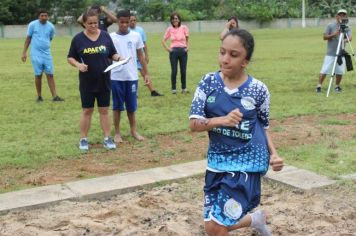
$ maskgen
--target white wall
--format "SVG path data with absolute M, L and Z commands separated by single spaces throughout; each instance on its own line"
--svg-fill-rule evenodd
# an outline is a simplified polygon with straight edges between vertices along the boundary
M 268 23 L 260 24 L 255 21 L 239 21 L 239 26 L 246 29 L 267 28 L 302 28 L 302 19 L 279 19 Z M 227 21 L 221 20 L 216 21 L 204 21 L 182 22 L 189 27 L 190 32 L 220 32 L 224 26 Z M 8 25 L 4 26 L 0 26 L 0 38 L 22 38 L 26 37 L 27 25 Z M 147 33 L 163 33 L 170 24 L 169 22 L 139 22 L 139 25 L 144 28 Z M 81 31 L 82 31 L 82 27 L 79 25 L 56 25 L 56 36 L 72 36 Z M 334 18 L 325 19 L 313 18 L 307 18 L 306 21 L 306 27 L 314 27 L 325 26 L 334 20 Z M 117 31 L 118 25 L 114 24 L 108 28 L 110 32 Z M 349 25 L 356 24 L 356 17 L 350 17 L 349 20 Z

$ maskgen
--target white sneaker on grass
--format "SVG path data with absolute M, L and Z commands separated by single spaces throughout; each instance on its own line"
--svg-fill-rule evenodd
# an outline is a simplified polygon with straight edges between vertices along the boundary
M 83 139 L 80 139 L 79 145 L 79 149 L 85 151 L 89 150 L 89 146 L 88 141 L 86 138 L 81 138 Z
M 104 137 L 104 141 L 103 144 L 104 148 L 109 149 L 116 149 L 116 145 L 114 141 L 109 137 L 105 138 Z

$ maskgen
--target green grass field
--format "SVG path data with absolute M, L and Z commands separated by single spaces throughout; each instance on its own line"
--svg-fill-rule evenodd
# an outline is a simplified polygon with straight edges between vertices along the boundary
M 43 80 L 43 93 L 45 101 L 39 105 L 35 101 L 36 97 L 32 67 L 30 61 L 24 64 L 20 61 L 24 39 L 0 40 L 1 55 L 0 60 L 1 95 L 0 130 L 1 139 L 0 146 L 0 171 L 8 167 L 35 168 L 53 159 L 65 159 L 76 158 L 81 154 L 77 146 L 79 135 L 79 120 L 81 109 L 78 87 L 78 71 L 67 63 L 66 58 L 71 38 L 67 37 L 56 37 L 51 45 L 54 59 L 55 77 L 58 94 L 67 100 L 62 103 L 54 103 L 50 101 L 50 95 L 46 79 Z M 323 28 L 311 29 L 287 29 L 279 30 L 265 29 L 252 31 L 256 41 L 256 47 L 253 59 L 248 68 L 249 73 L 267 84 L 271 93 L 271 119 L 280 119 L 293 116 L 327 114 L 356 113 L 356 104 L 355 100 L 356 82 L 355 72 L 348 72 L 342 83 L 345 92 L 338 94 L 331 93 L 329 98 L 325 98 L 325 93 L 317 95 L 314 90 L 326 47 L 326 42 L 322 40 Z M 150 34 L 148 43 L 150 56 L 149 70 L 154 84 L 158 91 L 166 95 L 162 98 L 151 97 L 141 81 L 139 89 L 139 108 L 137 114 L 139 130 L 144 136 L 150 137 L 160 134 L 171 133 L 188 129 L 188 114 L 193 93 L 198 82 L 205 73 L 218 70 L 217 59 L 219 43 L 218 33 L 192 33 L 190 37 L 190 47 L 188 63 L 188 87 L 192 93 L 185 95 L 179 94 L 175 96 L 170 94 L 170 69 L 168 55 L 163 49 L 160 43 L 162 34 Z M 328 151 L 322 140 L 320 143 L 308 146 L 288 148 L 281 148 L 280 155 L 285 157 L 287 162 L 330 175 L 335 171 L 334 163 L 323 161 Z M 356 172 L 354 157 L 355 149 L 348 146 L 355 146 L 355 142 L 349 139 L 338 146 L 342 150 L 343 162 L 336 172 L 343 174 Z M 89 136 L 91 143 L 102 143 L 102 136 L 97 113 L 95 111 Z M 127 120 L 123 119 L 123 134 L 129 134 Z M 324 83 L 324 92 L 328 83 Z

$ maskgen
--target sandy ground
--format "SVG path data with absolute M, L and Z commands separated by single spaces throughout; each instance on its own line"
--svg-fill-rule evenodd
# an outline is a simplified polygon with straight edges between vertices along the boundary
M 202 192 L 203 178 L 191 178 L 183 181 L 147 190 L 142 190 L 114 197 L 110 199 L 79 202 L 72 202 L 66 201 L 51 207 L 25 211 L 13 212 L 0 216 L 0 236 L 27 235 L 142 235 L 204 235 L 202 216 L 202 209 L 203 201 Z M 317 190 L 303 191 L 265 180 L 263 184 L 263 194 L 260 208 L 265 209 L 269 215 L 269 225 L 274 235 L 313 235 L 317 236 L 356 235 L 356 189 L 352 187 L 355 183 L 348 182 Z M 259 235 L 250 229 L 244 229 L 230 233 L 233 235 Z
M 202 215 L 203 198 L 202 194 L 203 178 L 191 178 L 184 181 L 148 190 L 142 190 L 114 197 L 110 199 L 82 202 L 70 202 L 66 201 L 51 207 L 33 210 L 13 212 L 0 216 L 0 236 L 29 235 L 51 236 L 62 235 L 180 235 L 204 235 Z M 168 165 L 186 161 L 200 160 L 205 152 L 207 143 L 206 135 L 183 132 L 176 134 L 156 137 L 139 145 L 126 141 L 117 152 L 98 153 L 94 152 L 75 160 L 59 160 L 52 162 L 38 170 L 31 171 L 9 168 L 1 170 L 0 181 L 0 188 L 6 189 L 11 186 L 14 176 L 24 176 L 14 182 L 20 185 L 39 186 L 77 180 L 84 176 L 96 176 L 109 175 L 122 172 Z M 270 227 L 274 235 L 348 236 L 356 234 L 356 182 L 348 181 L 324 188 L 305 192 L 278 184 L 265 181 L 263 185 L 263 191 L 261 207 L 268 211 L 269 215 Z M 345 125 L 333 125 L 323 126 L 320 121 L 329 117 L 308 116 L 288 118 L 280 122 L 273 121 L 272 127 L 277 127 L 276 131 L 271 132 L 277 147 L 301 145 L 316 143 L 331 129 L 338 140 L 348 140 L 355 137 L 356 129 L 356 114 L 344 114 L 329 118 L 346 121 Z M 231 233 L 231 235 L 258 235 L 249 228 Z M 120 152 L 120 158 L 116 157 Z

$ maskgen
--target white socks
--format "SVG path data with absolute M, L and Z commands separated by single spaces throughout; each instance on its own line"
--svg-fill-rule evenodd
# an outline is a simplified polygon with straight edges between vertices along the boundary
M 272 235 L 268 228 L 266 224 L 266 216 L 263 210 L 258 210 L 253 213 L 250 214 L 251 218 L 251 227 L 255 229 L 263 236 L 270 236 Z

